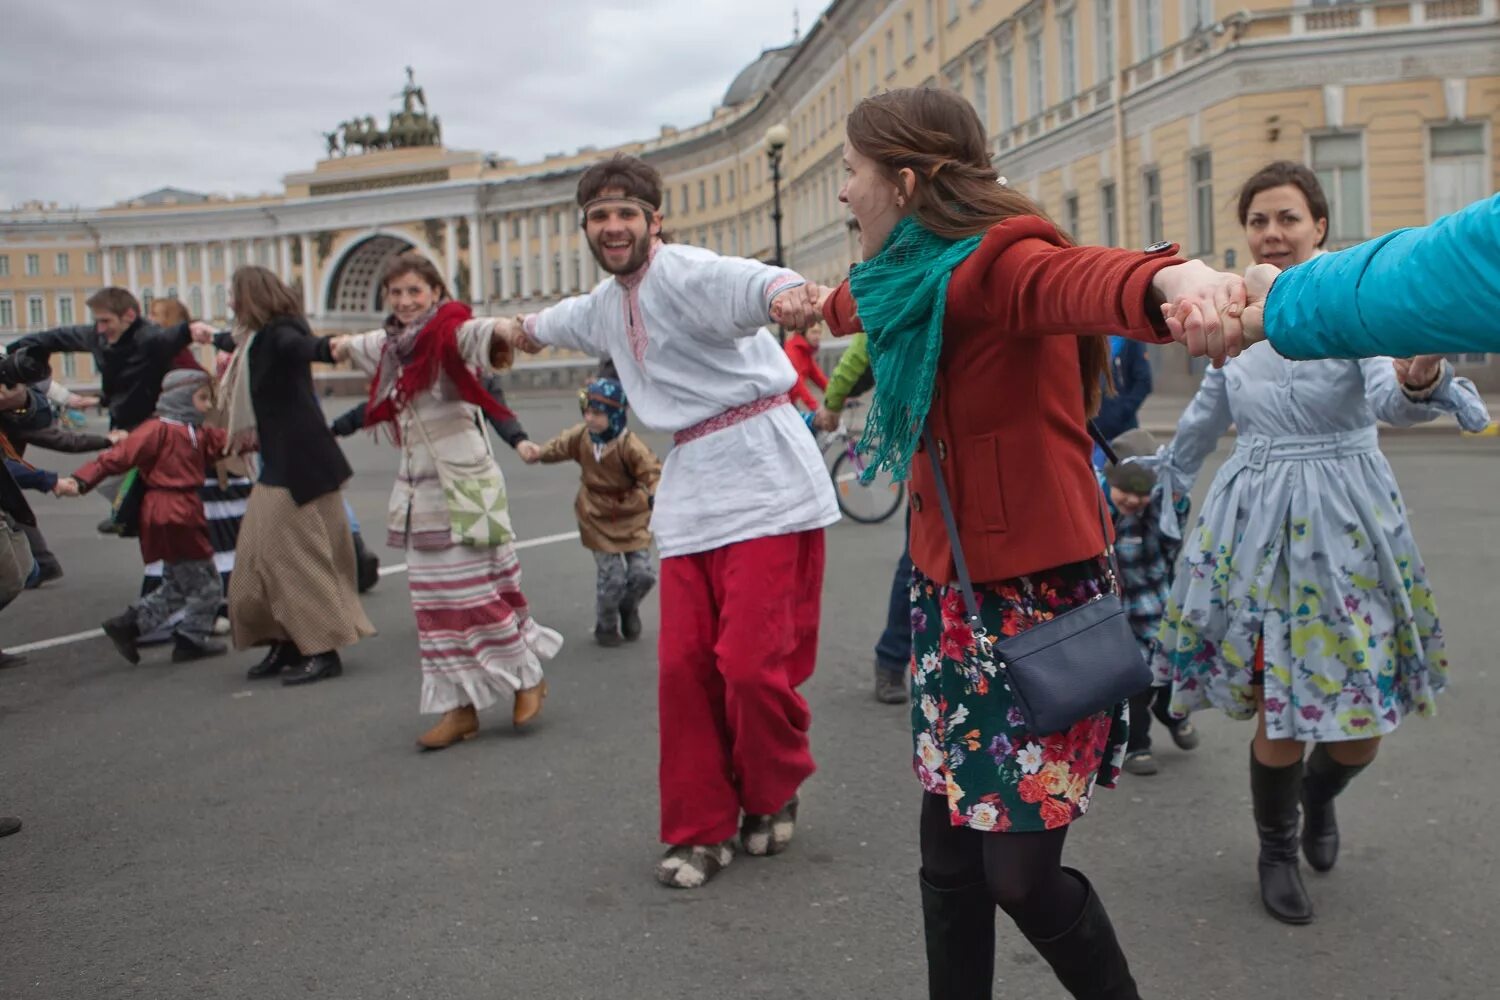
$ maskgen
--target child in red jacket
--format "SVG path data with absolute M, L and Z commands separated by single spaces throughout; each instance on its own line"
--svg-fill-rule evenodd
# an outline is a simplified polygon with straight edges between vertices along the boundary
M 146 487 L 140 515 L 140 544 L 145 562 L 164 561 L 163 585 L 102 626 L 124 658 L 138 664 L 137 640 L 169 620 L 180 608 L 185 613 L 174 634 L 173 662 L 183 662 L 225 653 L 225 645 L 210 638 L 222 594 L 200 492 L 209 467 L 224 454 L 226 435 L 222 429 L 203 426 L 204 415 L 213 405 L 212 379 L 202 369 L 177 369 L 165 376 L 155 415 L 134 429 L 127 438 L 78 470 L 71 479 L 82 494 L 107 478 L 136 468 Z
M 809 379 L 822 391 L 827 389 L 828 379 L 818 364 L 816 354 L 823 332 L 820 324 L 811 328 L 804 333 L 791 334 L 785 341 L 784 349 L 797 374 L 797 381 L 789 393 L 793 402 L 801 406 L 809 413 L 815 413 L 819 407 L 818 401 L 807 388 L 806 383 Z

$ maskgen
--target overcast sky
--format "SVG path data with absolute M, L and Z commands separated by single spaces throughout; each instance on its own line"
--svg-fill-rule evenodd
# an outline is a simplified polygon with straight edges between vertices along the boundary
M 663 123 L 684 127 L 706 119 L 735 74 L 762 51 L 791 39 L 794 8 L 806 29 L 825 5 L 822 0 L 421 0 L 259 0 L 251 4 L 218 0 L 132 0 L 128 3 L 11 2 L 0 31 L 0 210 L 33 199 L 66 205 L 103 206 L 164 186 L 237 195 L 280 190 L 283 175 L 308 168 L 327 151 L 321 134 L 354 115 L 374 115 L 383 126 L 411 64 L 433 112 L 441 117 L 445 145 L 532 160 L 546 153 L 653 137 Z

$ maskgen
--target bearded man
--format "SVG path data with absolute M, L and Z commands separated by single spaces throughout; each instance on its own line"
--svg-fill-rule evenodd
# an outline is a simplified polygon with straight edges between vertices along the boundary
M 638 158 L 618 155 L 585 171 L 576 194 L 591 252 L 614 280 L 500 329 L 516 348 L 533 352 L 552 345 L 610 358 L 642 423 L 674 434 L 675 446 L 665 462 L 651 525 L 661 553 L 659 668 L 661 839 L 670 847 L 656 869 L 659 882 L 680 889 L 701 886 L 734 858 L 736 827 L 746 853 L 771 856 L 787 848 L 794 833 L 800 784 L 815 770 L 808 739 L 811 712 L 797 689 L 814 671 L 824 559 L 823 529 L 839 519 L 832 483 L 813 437 L 788 398 L 797 376 L 766 323 L 799 326 L 817 318 L 817 289 L 791 270 L 662 241 L 661 177 Z

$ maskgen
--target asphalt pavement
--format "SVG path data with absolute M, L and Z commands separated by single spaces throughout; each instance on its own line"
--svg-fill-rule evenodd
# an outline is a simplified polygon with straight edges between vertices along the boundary
M 705 890 L 676 892 L 657 886 L 655 598 L 639 645 L 604 651 L 591 643 L 594 563 L 575 540 L 545 540 L 573 530 L 574 466 L 526 468 L 500 444 L 520 537 L 525 590 L 540 620 L 563 631 L 569 644 L 549 668 L 551 694 L 540 722 L 518 735 L 503 708 L 483 715 L 481 737 L 441 753 L 419 754 L 417 643 L 403 573 L 388 574 L 365 602 L 381 634 L 346 652 L 344 677 L 302 689 L 245 681 L 253 653 L 175 667 L 161 649 L 131 668 L 100 638 L 32 651 L 27 665 L 0 672 L 0 814 L 20 815 L 26 828 L 0 842 L 0 998 L 350 998 L 918 998 L 926 995 L 915 847 L 919 789 L 911 773 L 907 710 L 872 701 L 869 665 L 901 539 L 900 523 L 831 529 L 819 669 L 807 688 L 820 771 L 805 786 L 796 843 L 778 859 L 739 858 Z M 1319 919 L 1304 929 L 1278 925 L 1259 908 L 1246 770 L 1250 726 L 1202 713 L 1203 747 L 1190 755 L 1162 748 L 1158 777 L 1124 777 L 1071 832 L 1067 861 L 1089 872 L 1114 917 L 1145 997 L 1224 1000 L 1276 997 L 1448 999 L 1500 996 L 1500 875 L 1494 749 L 1500 742 L 1500 672 L 1491 659 L 1500 442 L 1450 433 L 1387 441 L 1437 593 L 1455 670 L 1437 718 L 1410 720 L 1340 802 L 1345 848 L 1334 874 L 1307 876 Z M 0 611 L 0 644 L 7 649 L 91 629 L 130 600 L 140 579 L 135 544 L 94 534 L 103 501 L 41 498 L 37 506 L 68 575 Z M 361 438 L 346 447 L 357 472 L 348 494 L 388 567 L 402 559 L 379 545 L 395 452 Z M 1022 938 L 1002 920 L 995 996 L 1049 1000 L 1065 994 Z M 534 438 L 557 432 L 578 418 L 569 395 L 515 400 Z M 37 452 L 38 461 L 67 472 L 71 460 Z

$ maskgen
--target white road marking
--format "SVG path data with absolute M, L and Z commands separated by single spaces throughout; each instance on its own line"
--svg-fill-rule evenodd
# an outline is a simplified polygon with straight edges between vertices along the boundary
M 38 641 L 8 648 L 7 652 L 14 654 L 24 654 L 95 639 L 105 636 L 103 630 L 98 628 Z M 575 540 L 579 539 L 579 532 L 573 531 L 518 541 L 514 546 L 516 551 Z M 403 563 L 381 567 L 379 572 L 382 577 L 406 572 L 408 567 Z

